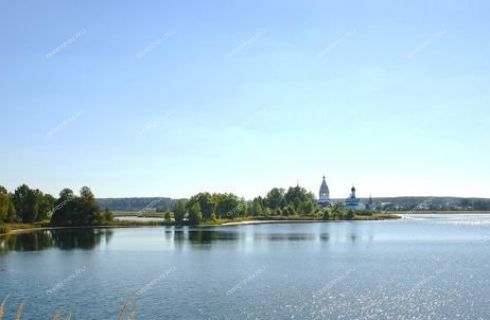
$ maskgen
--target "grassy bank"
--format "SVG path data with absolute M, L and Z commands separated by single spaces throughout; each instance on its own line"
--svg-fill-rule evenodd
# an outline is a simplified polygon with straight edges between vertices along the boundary
M 388 220 L 399 219 L 401 218 L 399 215 L 390 213 L 385 213 L 381 214 L 375 214 L 371 216 L 355 215 L 353 219 L 354 220 L 358 220 L 362 221 L 366 220 Z
M 113 214 L 114 217 L 128 216 L 135 217 L 157 218 L 162 218 L 164 217 L 164 213 L 156 212 L 158 213 L 146 213 L 130 211 L 114 211 Z
M 317 222 L 334 221 L 353 220 L 360 221 L 379 220 L 396 219 L 401 218 L 395 214 L 374 214 L 372 215 L 356 215 L 351 219 L 344 219 L 324 220 L 319 217 L 305 216 L 255 216 L 217 219 L 203 222 L 198 225 L 200 227 L 209 227 L 230 224 L 237 224 L 251 222 L 259 223 L 290 222 Z M 88 228 L 127 228 L 134 227 L 157 226 L 173 226 L 174 222 L 146 221 L 125 221 L 116 220 L 102 225 L 86 226 L 63 226 L 53 225 L 48 222 L 26 223 L 6 223 L 0 226 L 0 235 L 49 229 Z
M 315 222 L 338 221 L 355 220 L 360 221 L 398 219 L 401 217 L 395 214 L 381 213 L 383 214 L 363 215 L 356 215 L 351 219 L 335 219 L 325 220 L 320 217 L 306 216 L 259 216 L 243 217 L 224 219 L 216 219 L 212 221 L 208 221 L 204 222 L 199 225 L 201 227 L 217 226 L 231 224 L 238 224 L 250 222 L 259 223 L 275 223 L 282 222 L 286 223 L 291 222 Z
M 49 223 L 43 222 L 39 222 L 35 223 L 9 223 L 1 224 L 0 227 L 0 235 L 5 234 L 11 233 L 17 231 L 24 231 L 35 230 L 44 228 L 49 225 Z
M 63 226 L 53 225 L 49 223 L 6 223 L 0 226 L 0 236 L 3 235 L 11 234 L 34 231 L 42 230 L 65 229 L 71 229 L 94 228 L 127 228 L 134 227 L 157 226 L 161 226 L 166 224 L 161 222 L 145 221 L 114 221 L 102 225 L 82 226 Z

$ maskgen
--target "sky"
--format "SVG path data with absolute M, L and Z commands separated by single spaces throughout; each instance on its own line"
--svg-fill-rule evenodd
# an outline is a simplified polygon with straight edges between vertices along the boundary
M 401 1 L 252 0 L 222 1 L 16 1 L 0 0 L 0 184 L 11 191 L 23 183 L 55 195 L 65 186 L 77 190 L 88 184 L 97 197 L 165 196 L 186 198 L 200 191 L 231 192 L 248 199 L 265 194 L 269 189 L 299 184 L 316 194 L 325 174 L 333 198 L 347 197 L 353 183 L 361 196 L 461 196 L 490 197 L 489 139 L 490 113 L 490 1 Z

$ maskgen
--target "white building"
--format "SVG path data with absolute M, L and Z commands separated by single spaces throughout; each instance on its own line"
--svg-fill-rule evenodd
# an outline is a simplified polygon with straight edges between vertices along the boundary
M 319 193 L 319 197 L 318 204 L 322 207 L 326 207 L 331 205 L 330 195 L 328 186 L 325 179 L 325 176 L 323 176 L 323 180 L 320 187 Z
M 350 197 L 349 198 L 345 200 L 345 206 L 347 209 L 351 209 L 360 210 L 365 209 L 365 206 L 361 203 L 360 199 L 356 197 L 356 188 L 353 186 L 352 185 Z

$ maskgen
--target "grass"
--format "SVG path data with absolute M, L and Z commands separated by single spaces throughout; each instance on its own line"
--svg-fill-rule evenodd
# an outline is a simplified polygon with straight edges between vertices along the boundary
M 248 217 L 226 218 L 211 220 L 202 222 L 198 227 L 204 227 L 219 226 L 228 223 L 235 223 L 251 221 L 272 221 L 297 222 L 303 221 L 307 222 L 309 221 L 313 222 L 334 221 L 343 221 L 349 219 L 327 220 L 323 220 L 321 216 L 316 217 L 312 216 L 307 216 L 295 215 L 293 216 L 252 216 Z M 362 221 L 377 220 L 398 219 L 401 217 L 395 214 L 385 213 L 377 213 L 372 215 L 355 215 L 352 220 Z
M 150 213 L 148 212 L 144 213 L 140 212 L 120 211 L 114 211 L 113 214 L 114 217 L 123 216 L 145 217 L 150 218 L 164 218 L 164 213 L 158 212 Z
M 399 216 L 395 214 L 385 213 L 383 214 L 375 214 L 370 216 L 360 215 L 355 215 L 353 219 L 354 220 L 362 221 L 369 220 L 385 220 L 396 219 L 400 219 L 400 216 Z
M 119 312 L 117 320 L 136 320 L 136 311 L 133 307 L 129 313 L 129 307 L 133 304 L 129 298 L 122 306 Z M 15 316 L 15 320 L 21 320 L 22 314 L 24 313 L 24 309 L 26 304 L 26 300 L 23 300 L 18 307 Z M 0 306 L 0 320 L 3 320 L 5 315 L 5 306 L 8 299 L 10 295 L 7 295 L 3 300 Z M 63 316 L 62 310 L 57 310 L 51 319 L 56 320 L 61 320 Z M 73 313 L 69 312 L 64 319 L 68 320 L 72 320 L 72 314 Z
M 66 229 L 70 228 L 74 229 L 81 228 L 106 228 L 129 227 L 159 226 L 168 225 L 168 223 L 156 221 L 121 221 L 116 220 L 100 225 L 76 226 L 62 226 L 52 225 L 48 222 L 28 223 L 7 223 L 0 225 L 0 235 L 3 235 L 15 232 L 30 231 L 46 229 Z
M 9 232 L 21 230 L 26 230 L 43 228 L 50 225 L 48 224 L 50 223 L 43 221 L 45 222 L 27 223 L 5 223 L 0 225 L 0 235 L 9 233 Z

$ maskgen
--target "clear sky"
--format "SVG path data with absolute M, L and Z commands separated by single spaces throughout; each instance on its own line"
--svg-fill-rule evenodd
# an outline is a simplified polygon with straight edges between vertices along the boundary
M 76 190 L 87 184 L 98 197 L 143 196 L 187 197 L 199 191 L 232 192 L 247 198 L 266 193 L 271 187 L 300 184 L 317 194 L 322 175 L 326 174 L 332 197 L 346 197 L 353 182 L 362 196 L 441 195 L 490 197 L 489 141 L 490 111 L 490 3 L 486 1 L 427 0 L 397 1 L 256 0 L 236 1 L 16 1 L 0 0 L 0 184 L 12 190 L 22 182 L 56 195 L 65 186 Z

